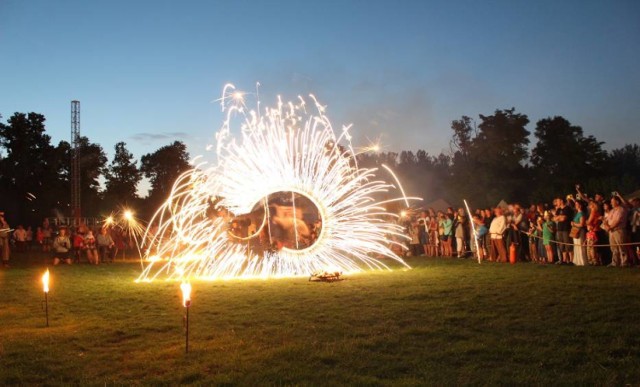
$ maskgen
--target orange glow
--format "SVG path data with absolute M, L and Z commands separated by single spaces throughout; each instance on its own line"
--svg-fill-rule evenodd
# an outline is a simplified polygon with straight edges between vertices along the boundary
M 43 287 L 44 292 L 47 293 L 49 292 L 49 270 L 47 269 L 45 273 L 44 273 L 42 277 Z

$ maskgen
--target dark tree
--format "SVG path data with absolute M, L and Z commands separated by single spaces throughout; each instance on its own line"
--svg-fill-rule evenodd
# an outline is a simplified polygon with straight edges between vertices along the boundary
M 476 187 L 475 174 L 477 173 L 472 157 L 472 149 L 473 141 L 477 133 L 477 129 L 471 118 L 467 116 L 462 116 L 460 120 L 456 120 L 452 121 L 451 128 L 453 132 L 451 143 L 452 156 L 452 160 L 450 172 L 452 176 L 451 182 L 455 181 L 455 184 L 451 184 L 453 192 L 457 193 L 457 199 L 470 198 L 475 198 L 477 194 L 475 191 Z
M 415 169 L 417 165 L 417 159 L 413 152 L 411 151 L 402 151 L 399 156 L 399 165 L 405 168 L 411 169 Z
M 488 116 L 480 115 L 481 122 L 479 126 L 479 133 L 474 139 L 472 145 L 474 156 L 483 160 L 489 165 L 496 166 L 498 170 L 507 171 L 520 171 L 527 160 L 528 156 L 528 152 L 527 147 L 529 143 L 528 137 L 531 133 L 524 127 L 529 123 L 529 119 L 525 114 L 515 113 L 515 108 L 504 110 L 496 110 L 494 115 Z
M 598 187 L 586 187 L 594 192 L 598 191 L 605 194 L 614 190 L 624 193 L 630 193 L 636 190 L 640 187 L 640 146 L 637 144 L 627 144 L 624 147 L 612 150 L 607 161 L 607 173 L 608 179 L 598 179 L 605 181 Z
M 43 217 L 49 216 L 55 200 L 52 194 L 60 186 L 56 158 L 56 150 L 50 143 L 50 137 L 45 132 L 45 116 L 35 113 L 15 113 L 6 124 L 0 122 L 0 146 L 5 149 L 6 154 L 0 161 L 0 187 L 5 208 L 8 212 L 9 219 L 15 219 L 23 222 L 36 223 Z
M 454 155 L 459 155 L 459 157 L 468 157 L 471 151 L 472 141 L 473 140 L 472 133 L 475 137 L 477 131 L 475 124 L 471 118 L 467 116 L 462 116 L 460 120 L 456 120 L 452 121 L 451 127 L 454 133 L 452 137 L 451 144 Z
M 155 208 L 168 196 L 175 181 L 182 173 L 190 169 L 189 158 L 185 144 L 179 141 L 175 141 L 174 143 L 164 146 L 152 153 L 142 156 L 141 161 L 141 170 L 145 177 L 149 179 L 151 186 L 148 199 L 148 204 L 152 207 L 148 210 Z
M 544 199 L 545 197 L 561 195 L 567 192 L 572 192 L 575 183 L 585 183 L 587 179 L 601 178 L 605 173 L 607 153 L 602 150 L 602 142 L 598 142 L 593 136 L 585 136 L 581 127 L 573 125 L 563 117 L 557 117 L 543 119 L 537 122 L 535 136 L 538 141 L 532 151 L 531 160 L 536 178 L 536 188 L 534 194 L 535 199 Z
M 518 200 L 527 195 L 526 186 L 529 172 L 525 166 L 528 157 L 529 131 L 524 127 L 530 122 L 526 115 L 518 113 L 513 109 L 496 110 L 494 114 L 489 116 L 479 115 L 481 122 L 478 126 L 478 134 L 471 139 L 472 128 L 470 119 L 466 117 L 452 123 L 452 128 L 454 132 L 452 141 L 458 149 L 453 155 L 452 176 L 449 180 L 450 191 L 454 193 L 452 199 L 457 202 L 464 198 L 470 199 L 477 206 L 495 205 L 500 199 Z
M 114 158 L 105 172 L 106 185 L 105 198 L 108 204 L 114 205 L 131 203 L 137 199 L 137 186 L 142 177 L 142 173 L 138 168 L 132 153 L 128 151 L 124 142 L 120 142 L 115 145 L 115 151 Z

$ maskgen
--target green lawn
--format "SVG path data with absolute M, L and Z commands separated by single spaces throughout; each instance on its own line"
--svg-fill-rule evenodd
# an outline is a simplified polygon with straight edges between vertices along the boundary
M 361 273 L 334 283 L 309 283 L 306 278 L 205 282 L 193 282 L 193 305 L 191 311 L 191 352 L 185 356 L 179 285 L 165 282 L 134 284 L 140 269 L 139 263 L 119 263 L 95 267 L 83 265 L 51 268 L 50 327 L 45 329 L 40 278 L 43 265 L 17 263 L 12 269 L 0 271 L 0 384 L 176 384 L 181 383 L 254 385 L 291 384 L 313 385 L 356 384 L 375 385 L 474 384 L 609 384 L 640 383 L 640 269 L 588 268 L 474 263 L 468 260 L 411 259 L 412 270 Z

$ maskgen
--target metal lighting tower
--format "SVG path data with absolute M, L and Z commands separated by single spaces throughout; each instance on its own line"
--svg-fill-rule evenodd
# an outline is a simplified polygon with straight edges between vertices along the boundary
M 80 177 L 80 167 L 79 163 L 80 153 L 79 145 L 80 137 L 80 102 L 74 99 L 71 103 L 71 174 L 70 178 L 71 182 L 71 216 L 76 226 L 80 224 L 81 212 L 81 200 Z

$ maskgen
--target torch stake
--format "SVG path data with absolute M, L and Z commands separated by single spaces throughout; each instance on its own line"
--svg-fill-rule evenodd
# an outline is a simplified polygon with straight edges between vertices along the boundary
M 48 292 L 44 292 L 45 300 L 44 298 L 45 307 L 46 325 L 46 327 L 49 327 L 48 309 Z
M 191 303 L 191 285 L 187 282 L 183 282 L 180 286 L 182 293 L 183 305 L 185 308 L 185 314 L 183 317 L 183 324 L 185 328 L 185 354 L 188 354 L 189 350 L 189 311 Z
M 190 302 L 187 302 L 185 306 L 186 311 L 185 322 L 185 354 L 189 352 L 189 310 Z

